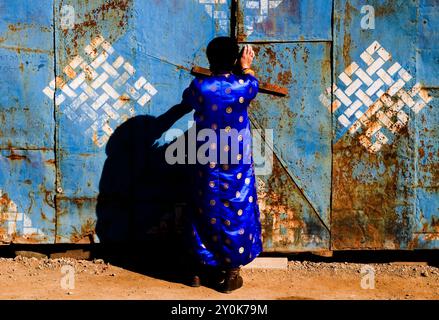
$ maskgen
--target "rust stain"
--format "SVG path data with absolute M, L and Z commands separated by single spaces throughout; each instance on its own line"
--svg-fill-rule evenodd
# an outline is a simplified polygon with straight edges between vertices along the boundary
M 52 192 L 45 190 L 43 191 L 44 195 L 44 200 L 50 207 L 55 208 L 55 205 L 54 200 L 52 196 Z M 43 215 L 45 216 L 43 212 L 41 213 L 42 217 Z
M 272 173 L 265 182 L 258 178 L 258 202 L 261 214 L 262 232 L 263 241 L 265 247 L 278 249 L 282 248 L 287 249 L 293 246 L 299 247 L 304 244 L 301 238 L 302 230 L 306 227 L 302 217 L 303 209 L 299 203 L 294 202 L 291 196 L 291 190 L 294 188 L 289 181 L 284 170 L 278 160 L 275 158 L 273 164 L 273 169 Z
M 94 242 L 94 238 L 96 223 L 96 221 L 92 219 L 87 219 L 85 223 L 81 225 L 80 229 L 79 231 L 76 227 L 72 227 L 72 232 L 70 237 L 70 241 L 73 243 L 92 243 Z
M 240 6 L 243 4 L 241 3 L 243 2 L 239 1 L 237 6 L 236 19 L 238 29 L 237 34 L 237 38 L 238 42 L 245 42 L 247 38 L 246 34 L 245 33 L 244 14 L 242 9 Z
M 9 233 L 4 227 L 0 227 L 0 243 L 38 243 L 40 240 L 35 239 L 34 235 L 19 236 L 15 233 Z M 9 220 L 10 218 L 8 215 L 12 201 L 7 193 L 2 193 L 0 197 L 0 226 L 3 225 L 5 221 Z
M 10 25 L 12 24 L 8 25 L 8 29 L 13 32 L 15 32 L 19 30 L 15 25 Z
M 96 198 L 88 197 L 78 197 L 72 198 L 61 196 L 57 196 L 57 202 L 61 201 L 65 201 L 72 202 L 80 211 L 85 205 L 85 204 L 96 201 Z M 60 211 L 60 215 L 68 214 L 68 212 L 64 210 L 65 211 Z
M 295 46 L 291 53 L 295 62 L 297 62 L 297 56 L 299 52 L 302 52 L 302 58 L 301 58 L 304 63 L 305 67 L 306 66 L 309 58 L 309 53 L 310 55 L 309 49 L 302 45 L 303 44 L 299 44 Z
M 261 50 L 261 47 L 259 46 L 253 46 L 253 50 L 254 50 L 256 56 L 258 56 Z
M 371 154 L 363 151 L 357 136 L 346 135 L 334 145 L 333 186 L 333 194 L 331 222 L 332 234 L 332 248 L 339 250 L 360 249 L 398 249 L 402 246 L 410 244 L 411 235 L 408 231 L 414 226 L 411 218 L 413 209 L 410 204 L 412 183 L 409 177 L 399 174 L 401 172 L 414 172 L 413 162 L 404 160 L 413 157 L 414 150 L 410 149 L 410 138 L 408 130 L 402 130 L 396 142 L 382 149 L 380 154 Z M 405 157 L 399 157 L 401 153 L 405 153 Z
M 37 32 L 46 32 L 51 33 L 54 31 L 49 27 L 36 25 L 32 24 L 16 23 L 17 24 L 9 24 L 7 28 L 0 39 L 0 43 L 2 43 L 9 39 L 13 42 L 21 43 L 20 42 L 22 38 L 28 36 L 28 35 L 22 32 L 27 30 L 33 29 Z M 37 48 L 28 48 L 17 46 L 13 46 L 2 45 L 1 48 L 15 51 L 18 53 L 24 52 L 31 53 L 38 53 L 53 54 L 53 51 Z
M 126 94 L 122 94 L 118 99 L 123 102 L 128 102 L 130 101 L 130 97 Z
M 124 30 L 128 25 L 128 19 L 131 17 L 130 10 L 133 0 L 114 0 L 112 1 L 108 1 L 88 12 L 83 13 L 82 20 L 77 22 L 72 29 L 66 29 L 62 30 L 64 39 L 65 47 L 63 49 L 68 54 L 59 56 L 62 59 L 66 59 L 66 61 L 61 61 L 61 65 L 66 65 L 68 61 L 87 45 L 89 41 L 93 39 L 98 34 L 102 34 L 111 44 L 124 34 Z M 61 10 L 62 1 L 58 9 Z
M 346 1 L 345 10 L 344 25 L 344 29 L 343 34 L 344 32 L 343 45 L 342 53 L 344 64 L 345 62 L 345 66 L 349 65 L 351 62 L 350 51 L 352 43 L 351 35 L 350 34 L 350 30 L 352 21 L 351 12 L 353 10 L 357 10 L 348 2 L 350 1 Z
M 420 156 L 422 159 L 425 155 L 425 152 L 423 147 L 419 147 L 418 150 Z
M 19 54 L 22 52 L 33 53 L 52 54 L 53 54 L 53 51 L 35 48 L 28 48 L 16 46 L 7 46 L 3 45 L 1 46 L 0 47 L 3 49 L 11 50 L 15 51 Z
M 426 233 L 424 236 L 425 240 L 428 241 L 435 241 L 439 240 L 439 231 L 436 233 Z
M 433 143 L 427 143 L 422 139 L 419 141 L 420 145 L 418 149 L 419 158 L 422 160 L 418 165 L 418 169 L 420 174 L 426 173 L 426 176 L 430 178 L 426 179 L 420 179 L 416 187 L 421 188 L 437 189 L 438 187 L 437 181 L 439 181 L 439 163 L 433 159 L 436 157 L 439 157 L 439 150 L 434 153 L 435 147 Z
M 55 165 L 56 163 L 55 159 L 47 159 L 49 160 L 45 160 L 45 163 L 49 165 Z
M 9 206 L 12 201 L 9 197 L 8 194 L 3 192 L 0 197 L 0 214 L 2 214 L 1 218 L 4 218 L 3 215 L 4 214 L 9 211 Z M 3 219 L 2 221 L 4 221 Z
M 275 52 L 273 50 L 271 46 L 266 46 L 264 51 L 264 55 L 267 55 L 268 57 L 269 62 L 272 66 L 273 64 L 275 65 L 277 61 L 277 56 Z M 255 51 L 255 54 L 257 54 L 259 53 Z
M 19 23 L 21 22 L 14 24 L 9 24 L 8 27 L 9 31 L 13 32 L 17 32 L 22 31 L 28 29 L 39 29 L 40 32 L 46 32 L 51 33 L 52 31 L 53 30 L 49 27 L 43 26 L 37 26 L 33 24 L 31 24 Z
M 346 65 L 349 65 L 351 62 L 350 51 L 352 43 L 351 37 L 349 33 L 345 33 L 344 35 L 343 48 L 343 58 Z
M 19 155 L 12 152 L 14 151 L 11 151 L 11 154 L 5 157 L 11 160 L 25 160 L 29 161 L 28 160 L 27 156 L 23 155 Z
M 63 72 L 64 70 L 64 72 L 69 78 L 74 79 L 77 75 L 75 71 L 69 66 L 71 65 L 68 65 L 64 68 Z
M 297 54 L 298 52 L 302 52 L 302 58 L 301 58 L 304 63 L 305 67 L 306 66 L 309 58 L 309 53 L 310 55 L 309 49 L 302 45 L 303 44 L 297 44 L 299 45 L 295 46 L 292 52 L 294 59 L 297 63 Z
M 328 43 L 324 48 L 325 48 L 325 52 L 324 57 L 328 57 L 324 59 L 322 59 L 321 66 L 322 73 L 321 82 L 321 86 L 322 90 L 330 85 L 331 81 L 332 67 L 332 62 L 330 56 L 331 47 Z
M 396 8 L 399 6 L 395 5 L 395 4 L 393 0 L 389 0 L 384 3 L 384 4 L 377 6 L 375 6 L 375 16 L 385 16 L 392 15 L 398 12 Z
M 84 204 L 86 202 L 90 200 L 89 198 L 71 198 L 73 199 L 68 199 L 70 200 L 77 205 L 78 208 L 82 207 Z
M 39 235 L 35 233 L 34 233 L 26 235 L 18 236 L 14 234 L 10 242 L 16 244 L 40 244 L 43 242 L 47 241 L 47 238 L 45 237 L 43 238 Z
M 10 243 L 10 237 L 7 232 L 6 229 L 1 226 L 0 227 L 0 245 L 2 244 L 6 244 Z

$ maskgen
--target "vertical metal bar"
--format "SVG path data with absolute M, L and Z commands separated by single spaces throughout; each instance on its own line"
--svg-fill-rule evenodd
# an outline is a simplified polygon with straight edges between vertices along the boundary
M 334 55 L 334 32 L 335 10 L 335 2 L 336 0 L 332 0 L 331 25 L 331 47 L 330 51 L 331 71 L 331 98 L 330 117 L 331 125 L 330 123 L 331 131 L 331 170 L 330 174 L 331 186 L 330 195 L 329 210 L 330 208 L 329 217 L 329 224 L 328 228 L 329 234 L 329 250 L 332 250 L 332 228 L 333 196 L 333 183 L 334 161 L 333 156 L 334 152 L 333 129 L 333 123 L 332 104 L 334 99 L 332 89 L 335 80 L 334 77 L 335 64 Z
M 238 5 L 238 0 L 232 0 L 231 2 L 230 29 L 230 37 L 234 39 L 238 38 L 237 37 L 237 23 Z
M 56 100 L 54 96 L 53 103 L 53 114 L 55 127 L 54 130 L 54 157 L 55 175 L 54 188 L 55 186 L 54 195 L 54 199 L 53 199 L 55 214 L 54 241 L 56 242 L 57 237 L 58 215 L 57 201 L 59 186 L 59 177 L 58 154 L 58 132 L 57 111 L 57 107 L 55 102 Z M 52 15 L 53 23 L 53 43 L 54 57 L 53 55 L 54 61 L 54 80 L 57 76 L 57 61 L 56 38 L 56 15 L 57 11 L 56 8 L 57 0 L 53 0 L 53 11 Z M 55 85 L 54 95 L 56 96 L 56 91 L 57 89 L 56 84 L 56 80 Z

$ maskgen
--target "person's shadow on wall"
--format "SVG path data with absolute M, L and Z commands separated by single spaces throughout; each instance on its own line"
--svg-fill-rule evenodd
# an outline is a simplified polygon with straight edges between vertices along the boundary
M 101 242 L 95 256 L 121 267 L 171 281 L 181 282 L 186 265 L 185 249 L 182 233 L 186 215 L 192 207 L 191 197 L 192 175 L 193 165 L 169 165 L 164 157 L 168 144 L 157 146 L 153 143 L 188 111 L 181 105 L 177 105 L 158 117 L 144 115 L 133 117 L 118 127 L 108 141 L 106 148 L 107 158 L 105 162 L 99 185 L 99 193 L 96 210 L 97 214 L 96 232 Z

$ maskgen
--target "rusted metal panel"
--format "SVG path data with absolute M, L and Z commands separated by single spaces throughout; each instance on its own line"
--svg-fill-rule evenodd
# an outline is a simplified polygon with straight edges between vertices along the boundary
M 439 83 L 437 75 L 439 74 L 439 33 L 437 29 L 439 25 L 439 13 L 437 9 L 439 1 L 423 0 L 419 2 L 418 17 L 418 37 L 416 61 L 416 78 L 428 91 L 432 99 L 421 115 L 415 119 L 416 123 L 416 135 L 417 157 L 416 161 L 417 169 L 416 198 L 416 220 L 417 224 L 414 241 L 417 247 L 438 248 L 439 240 L 439 155 L 438 131 L 439 115 L 438 109 L 439 105 Z
M 438 8 L 439 4 L 438 0 L 419 0 L 417 24 L 418 28 L 417 36 L 418 36 L 417 44 L 416 59 L 416 74 L 417 80 L 422 82 L 425 87 L 439 89 L 439 81 L 437 76 L 439 73 L 439 49 L 437 44 L 439 41 L 438 22 L 439 24 L 439 12 Z
M 135 1 L 134 15 L 131 20 L 131 41 L 127 42 L 128 48 L 135 48 L 136 53 L 132 53 L 135 60 L 145 58 L 149 56 L 165 63 L 184 70 L 193 65 L 208 66 L 205 51 L 207 43 L 216 36 L 230 34 L 231 18 L 231 0 L 202 0 L 180 1 L 171 0 L 157 1 L 148 0 L 143 2 Z
M 54 124 L 52 104 L 34 88 L 35 83 L 47 83 L 53 75 L 54 60 L 53 53 L 53 43 L 52 12 L 50 2 L 41 3 L 36 5 L 30 5 L 24 1 L 19 2 L 1 1 L 0 6 L 1 13 L 0 28 L 0 71 L 2 75 L 0 79 L 0 106 L 1 110 L 0 123 L 0 148 L 53 149 Z
M 57 197 L 57 224 L 56 243 L 74 243 L 83 244 L 100 242 L 96 234 L 96 213 L 95 215 L 97 199 L 95 198 L 73 198 Z
M 261 219 L 263 226 L 264 251 L 316 251 L 328 249 L 330 245 L 331 147 L 331 116 L 327 113 L 316 113 L 315 107 L 320 104 L 319 99 L 320 92 L 331 84 L 331 21 L 332 3 L 328 1 L 238 1 L 238 39 L 242 42 L 251 42 L 257 57 L 254 68 L 260 79 L 287 88 L 290 93 L 285 97 L 260 94 L 252 104 L 250 111 L 254 128 L 273 130 L 273 142 L 272 149 L 274 154 L 273 171 L 258 176 L 259 186 L 259 202 L 261 206 Z M 255 163 L 262 162 L 256 154 Z M 319 23 L 313 21 L 319 16 Z
M 230 22 L 230 2 L 223 1 L 216 4 L 204 1 L 177 2 L 173 1 L 95 1 L 91 4 L 80 1 L 59 1 L 54 5 L 58 17 L 65 6 L 72 6 L 78 19 L 73 28 L 64 28 L 57 22 L 55 35 L 57 60 L 56 73 L 64 87 L 58 91 L 63 97 L 64 101 L 56 106 L 57 130 L 58 197 L 57 242 L 72 242 L 97 241 L 101 237 L 108 241 L 138 240 L 156 227 L 160 228 L 164 219 L 152 218 L 153 212 L 174 214 L 175 208 L 169 209 L 165 198 L 160 205 L 147 195 L 154 193 L 153 185 L 157 180 L 143 171 L 153 152 L 157 152 L 157 147 L 165 144 L 165 130 L 160 130 L 157 118 L 181 101 L 181 93 L 191 80 L 190 69 L 194 63 L 207 65 L 204 49 L 207 42 L 216 35 L 229 34 Z M 173 129 L 187 130 L 191 114 L 175 122 Z M 95 225 L 99 232 L 92 237 L 88 235 Z M 188 42 L 188 31 L 194 39 Z M 151 167 L 164 164 L 151 162 Z M 144 217 L 149 217 L 155 222 L 145 221 Z M 172 177 L 167 182 L 173 185 Z M 145 203 L 145 199 L 149 199 L 151 203 Z
M 151 235 L 179 229 L 186 210 L 190 210 L 188 185 L 193 175 L 189 166 L 168 165 L 163 158 L 171 136 L 180 135 L 191 127 L 192 113 L 179 119 L 171 107 L 180 102 L 182 92 L 192 79 L 190 72 L 194 65 L 208 67 L 205 51 L 206 44 L 217 35 L 236 35 L 240 43 L 253 43 L 257 56 L 254 67 L 261 81 L 288 89 L 288 96 L 260 94 L 250 108 L 253 129 L 273 129 L 273 141 L 270 145 L 269 132 L 263 133 L 266 143 L 265 155 L 272 149 L 274 156 L 272 168 L 257 177 L 264 247 L 265 251 L 313 251 L 349 249 L 435 249 L 439 248 L 438 142 L 438 32 L 438 0 L 390 1 L 372 0 L 366 4 L 359 0 L 256 0 L 144 0 L 58 0 L 37 2 L 24 1 L 0 1 L 0 174 L 0 243 L 74 243 L 143 241 Z M 375 28 L 364 28 L 364 16 L 374 8 Z M 262 153 L 255 155 L 256 166 L 265 165 Z
M 331 116 L 325 112 L 315 113 L 315 107 L 319 102 L 319 92 L 331 84 L 330 44 L 326 43 L 314 43 L 253 45 L 259 59 L 255 69 L 259 76 L 269 81 L 287 87 L 290 93 L 288 97 L 276 97 L 265 95 L 259 95 L 250 109 L 255 120 L 261 128 L 273 130 L 274 152 L 287 174 L 300 191 L 313 210 L 313 214 L 317 215 L 328 229 L 330 224 L 331 162 Z M 283 194 L 282 190 L 275 191 Z
M 313 208 L 304 196 L 289 173 L 287 172 L 278 158 L 274 156 L 273 163 L 273 168 L 271 173 L 266 175 L 261 175 L 257 177 L 258 187 L 258 199 L 261 215 L 263 247 L 265 252 L 287 252 L 310 251 L 321 251 L 329 248 L 330 244 L 330 235 L 329 231 Z M 254 158 L 257 164 L 258 159 Z
M 438 115 L 431 90 L 424 85 L 432 79 L 421 79 L 418 70 L 424 59 L 419 59 L 418 42 L 424 41 L 418 31 L 425 22 L 418 15 L 428 1 L 368 1 L 375 11 L 375 29 L 362 29 L 361 24 L 366 12 L 361 12 L 364 2 L 339 0 L 335 2 L 334 32 L 334 76 L 336 88 L 332 89 L 334 105 L 328 109 L 333 112 L 334 138 L 332 234 L 333 249 L 406 249 L 428 247 L 432 244 L 421 243 L 435 238 L 418 232 L 433 232 L 439 213 L 436 182 L 438 157 L 436 131 Z M 426 159 L 424 146 L 432 151 Z
M 54 156 L 53 151 L 28 150 L 0 150 L 0 243 L 53 243 L 55 235 L 55 222 L 54 185 L 55 179 Z
M 420 236 L 415 243 L 419 246 L 428 246 L 427 242 L 432 242 L 431 246 L 439 240 L 439 196 L 438 192 L 439 184 L 439 155 L 438 134 L 439 112 L 437 112 L 439 105 L 439 90 L 435 89 L 429 89 L 429 95 L 433 98 L 429 104 L 425 109 L 424 113 L 415 119 L 416 127 L 416 188 L 415 192 L 416 196 L 416 223 L 415 236 Z
M 55 232 L 54 189 L 55 185 L 54 140 L 53 142 L 55 124 L 52 104 L 46 100 L 39 90 L 35 90 L 35 84 L 48 82 L 53 75 L 54 65 L 53 44 L 52 7 L 49 1 L 31 5 L 27 2 L 0 1 L 1 18 L 0 23 L 0 192 L 0 243 L 53 243 Z
M 303 0 L 299 1 L 283 0 L 268 0 L 254 1 L 240 0 L 238 4 L 239 9 L 237 14 L 238 28 L 238 39 L 241 41 L 262 41 L 266 42 L 279 41 L 328 41 L 332 40 L 331 25 L 332 1 L 326 0 Z

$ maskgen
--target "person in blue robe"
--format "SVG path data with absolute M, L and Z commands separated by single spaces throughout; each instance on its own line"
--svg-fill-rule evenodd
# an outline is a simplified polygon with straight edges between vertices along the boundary
M 252 142 L 248 112 L 251 101 L 255 98 L 258 92 L 259 84 L 251 67 L 255 54 L 251 46 L 246 45 L 240 53 L 237 41 L 229 37 L 217 37 L 210 42 L 206 51 L 210 66 L 211 75 L 207 77 L 196 77 L 183 93 L 182 104 L 193 108 L 197 135 L 197 141 L 188 141 L 197 145 L 197 156 L 194 195 L 195 208 L 189 217 L 185 236 L 194 264 L 191 280 L 191 286 L 200 286 L 203 273 L 208 275 L 207 281 L 213 281 L 221 292 L 228 293 L 241 287 L 244 283 L 239 269 L 254 260 L 262 251 L 260 214 L 258 206 L 254 164 L 252 154 Z

